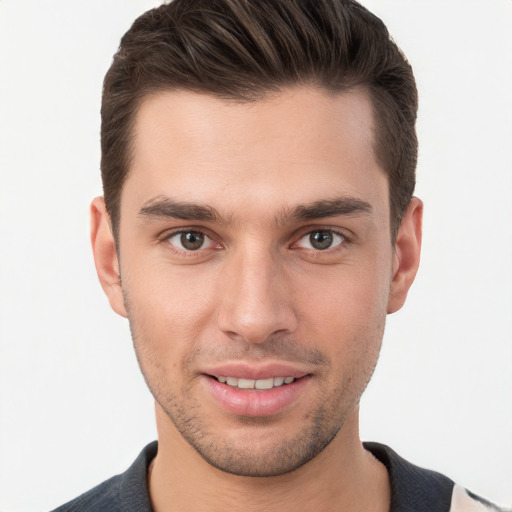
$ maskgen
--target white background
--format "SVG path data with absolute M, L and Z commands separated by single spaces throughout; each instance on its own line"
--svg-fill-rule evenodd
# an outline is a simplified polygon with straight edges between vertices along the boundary
M 139 372 L 132 350 L 127 322 L 112 313 L 96 279 L 88 239 L 88 205 L 92 197 L 101 193 L 99 170 L 99 110 L 102 79 L 122 34 L 137 15 L 159 2 L 147 0 L 100 1 L 0 0 L 0 509 L 4 512 L 43 511 L 54 507 L 126 468 L 145 444 L 155 438 L 152 401 Z M 470 489 L 504 505 L 512 505 L 512 155 L 512 3 L 508 0 L 369 0 L 364 3 L 382 17 L 416 69 L 421 102 L 418 130 L 421 142 L 417 194 L 425 200 L 424 252 L 421 270 L 404 309 L 389 319 L 380 365 L 362 403 L 362 438 L 385 442 L 411 461 L 443 472 Z

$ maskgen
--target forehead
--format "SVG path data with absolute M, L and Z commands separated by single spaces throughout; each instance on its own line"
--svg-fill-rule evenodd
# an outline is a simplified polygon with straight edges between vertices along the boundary
M 371 102 L 363 90 L 355 90 L 339 94 L 329 94 L 313 87 L 297 87 L 258 101 L 242 103 L 190 92 L 161 92 L 148 97 L 142 102 L 136 117 L 132 161 L 122 198 L 129 195 L 131 201 L 141 204 L 153 197 L 166 195 L 182 201 L 209 204 L 220 210 L 241 208 L 245 211 L 292 206 L 334 196 L 349 195 L 374 203 L 383 192 L 387 198 L 387 179 L 377 164 L 373 147 L 374 120 Z

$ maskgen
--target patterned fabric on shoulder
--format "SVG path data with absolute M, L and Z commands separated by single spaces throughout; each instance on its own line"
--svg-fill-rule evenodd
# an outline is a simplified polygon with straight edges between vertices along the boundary
M 493 504 L 479 497 L 468 491 L 459 485 L 455 485 L 453 491 L 450 512 L 512 512 L 512 509 L 506 509 L 500 508 Z

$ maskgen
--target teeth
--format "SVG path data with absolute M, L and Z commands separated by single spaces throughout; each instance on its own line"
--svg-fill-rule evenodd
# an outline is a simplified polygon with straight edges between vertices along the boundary
M 239 379 L 238 380 L 238 388 L 241 389 L 254 389 L 256 380 L 246 379 L 241 378 Z
M 276 387 L 283 385 L 284 381 L 285 383 L 285 378 L 283 377 L 277 377 L 272 380 L 274 380 L 273 385 Z
M 266 390 L 281 386 L 284 384 L 291 384 L 296 379 L 293 377 L 277 377 L 257 380 L 240 378 L 240 379 L 232 377 L 218 376 L 217 380 L 222 383 L 226 383 L 227 385 L 241 389 L 251 389 Z
M 273 388 L 274 386 L 274 380 L 273 378 L 269 378 L 267 379 L 262 379 L 255 381 L 255 388 L 264 390 Z
M 238 385 L 238 379 L 236 378 L 231 377 L 227 377 L 226 383 L 231 386 L 237 387 Z

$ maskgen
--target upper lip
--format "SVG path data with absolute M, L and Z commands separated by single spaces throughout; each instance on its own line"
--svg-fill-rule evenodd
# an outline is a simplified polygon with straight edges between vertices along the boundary
M 237 361 L 239 362 L 229 362 L 209 367 L 201 373 L 216 377 L 223 376 L 236 378 L 257 380 L 278 377 L 293 377 L 297 379 L 309 374 L 310 372 L 291 363 L 277 362 L 258 364 Z

